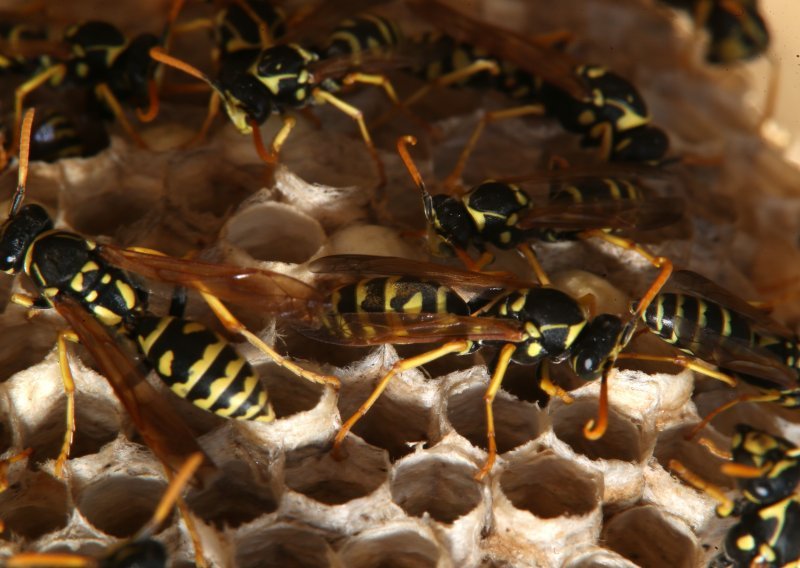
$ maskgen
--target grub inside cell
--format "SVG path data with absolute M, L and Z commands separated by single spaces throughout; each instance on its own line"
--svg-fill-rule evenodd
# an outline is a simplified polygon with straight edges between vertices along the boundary
M 574 463 L 549 453 L 543 453 L 526 462 L 512 464 L 501 476 L 501 490 L 516 508 L 528 511 L 540 518 L 549 519 L 563 516 L 567 517 L 586 515 L 600 505 L 601 487 L 596 475 L 580 467 Z
M 561 406 L 553 415 L 553 429 L 557 437 L 568 444 L 577 452 L 594 460 L 605 459 L 612 459 L 630 462 L 640 462 L 644 457 L 644 444 L 640 430 L 634 425 L 628 417 L 622 415 L 610 408 L 608 428 L 603 437 L 595 441 L 587 439 L 583 433 L 584 426 L 588 421 L 596 418 L 597 408 L 597 403 L 593 401 L 578 401 L 570 405 Z
M 420 517 L 427 512 L 434 520 L 444 523 L 450 523 L 473 510 L 481 501 L 480 485 L 474 480 L 475 469 L 463 463 L 451 461 L 435 454 L 418 458 L 414 456 L 400 463 L 393 476 L 391 484 L 392 499 L 410 515 Z
M 657 509 L 651 506 L 643 506 L 627 510 L 611 518 L 604 527 L 603 536 L 606 546 L 644 568 L 656 568 L 667 566 L 678 568 L 687 568 L 696 564 L 697 551 L 694 543 L 687 533 L 679 529 L 673 524 L 667 521 Z
M 384 452 L 362 444 L 349 443 L 344 449 L 346 458 L 338 462 L 327 449 L 311 447 L 302 448 L 287 455 L 285 469 L 285 479 L 287 487 L 316 501 L 329 505 L 339 505 L 369 495 L 384 483 L 387 477 L 388 466 Z
M 138 478 L 119 475 L 110 475 L 85 487 L 78 498 L 77 507 L 92 525 L 107 534 L 122 538 L 133 536 L 151 517 L 166 487 L 164 482 L 152 479 Z
M 515 400 L 503 393 L 498 393 L 493 405 L 497 447 L 500 453 L 508 451 L 537 438 L 543 431 L 543 416 L 541 410 L 533 404 Z M 447 402 L 447 418 L 457 432 L 476 446 L 487 449 L 486 414 L 484 399 L 485 385 L 476 385 L 450 397 Z

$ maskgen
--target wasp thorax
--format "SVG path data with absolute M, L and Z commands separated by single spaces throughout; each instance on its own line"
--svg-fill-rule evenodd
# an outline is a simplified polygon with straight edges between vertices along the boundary
M 23 207 L 5 222 L 0 240 L 0 270 L 13 274 L 22 269 L 27 250 L 36 237 L 43 232 L 52 229 L 53 225 L 52 220 L 44 208 L 38 205 L 32 204 Z

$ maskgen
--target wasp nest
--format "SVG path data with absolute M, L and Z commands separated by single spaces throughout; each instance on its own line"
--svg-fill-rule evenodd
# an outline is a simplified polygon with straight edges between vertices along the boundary
M 666 465 L 675 457 L 711 481 L 733 487 L 704 449 L 684 439 L 687 428 L 730 395 L 725 388 L 666 367 L 622 368 L 611 374 L 609 431 L 598 442 L 584 439 L 581 428 L 597 411 L 598 384 L 571 389 L 575 402 L 549 401 L 535 387 L 532 368 L 512 368 L 494 404 L 499 457 L 489 476 L 480 483 L 473 478 L 487 457 L 483 395 L 489 378 L 481 357 L 451 358 L 398 375 L 344 443 L 345 460 L 334 460 L 328 450 L 340 424 L 365 400 L 384 371 L 415 349 L 335 347 L 303 338 L 287 326 L 239 306 L 239 316 L 271 344 L 308 367 L 341 378 L 340 392 L 295 378 L 249 347 L 239 347 L 261 374 L 279 418 L 272 424 L 238 423 L 204 413 L 171 394 L 154 376 L 148 379 L 186 420 L 222 473 L 211 486 L 187 489 L 186 501 L 198 530 L 206 563 L 218 566 L 444 567 L 453 566 L 699 566 L 715 554 L 725 527 L 714 515 L 714 502 L 673 477 Z M 178 256 L 197 248 L 216 261 L 270 269 L 313 282 L 307 261 L 322 255 L 347 252 L 422 257 L 422 247 L 400 231 L 422 226 L 420 199 L 394 149 L 394 140 L 409 127 L 398 120 L 375 132 L 379 153 L 387 168 L 389 216 L 370 213 L 374 168 L 350 121 L 327 107 L 318 111 L 322 129 L 300 117 L 274 172 L 266 172 L 250 141 L 221 120 L 203 145 L 176 151 L 202 121 L 203 107 L 172 100 L 153 124 L 142 128 L 144 140 L 164 151 L 144 151 L 115 133 L 109 148 L 93 157 L 32 164 L 27 198 L 55 212 L 58 226 L 125 245 L 150 246 Z M 575 0 L 560 2 L 482 2 L 476 13 L 527 34 L 565 28 L 574 32 L 577 55 L 609 65 L 640 88 L 657 124 L 669 132 L 674 155 L 706 156 L 709 166 L 675 165 L 666 182 L 689 202 L 690 222 L 650 247 L 684 267 L 694 268 L 748 298 L 767 298 L 780 316 L 796 320 L 799 263 L 800 176 L 777 147 L 759 135 L 759 112 L 749 107 L 746 70 L 710 68 L 699 61 L 704 39 L 672 11 L 645 1 Z M 30 446 L 33 456 L 9 467 L 10 488 L 0 494 L 1 558 L 22 551 L 70 551 L 92 556 L 133 535 L 147 521 L 167 484 L 161 465 L 140 441 L 118 399 L 81 347 L 69 358 L 76 380 L 76 434 L 63 480 L 53 476 L 53 462 L 63 438 L 65 401 L 54 344 L 62 322 L 47 312 L 28 319 L 23 308 L 8 303 L 0 319 L 0 449 L 8 455 Z M 577 296 L 593 294 L 602 310 L 624 314 L 631 299 L 645 289 L 653 270 L 634 254 L 591 242 L 543 245 L 537 249 L 556 283 Z M 547 119 L 515 119 L 490 126 L 467 170 L 466 181 L 529 172 L 553 153 L 577 153 L 577 140 Z M 420 109 L 436 117 L 434 138 L 415 131 L 423 143 L 415 150 L 423 176 L 431 183 L 445 174 L 482 111 L 498 104 L 496 96 L 440 89 Z M 797 416 L 754 405 L 744 405 L 716 420 L 709 434 L 723 446 L 737 421 L 798 437 Z M 166 545 L 173 566 L 190 566 L 196 561 L 184 518 L 175 513 L 155 536 Z M 347 98 L 374 117 L 386 108 L 384 98 L 366 90 Z M 654 352 L 665 349 L 654 337 L 640 337 L 635 351 Z M 192 300 L 193 315 L 213 326 L 213 318 Z M 502 257 L 499 267 L 525 270 L 514 258 Z M 22 285 L 6 278 L 5 297 Z M 6 176 L 6 196 L 15 183 Z M 278 128 L 268 124 L 265 139 Z

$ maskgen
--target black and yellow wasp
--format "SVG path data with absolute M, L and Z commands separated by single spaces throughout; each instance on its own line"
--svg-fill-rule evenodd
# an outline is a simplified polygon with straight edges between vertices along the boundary
M 171 480 L 149 521 L 131 538 L 110 548 L 99 558 L 67 553 L 47 553 L 27 552 L 16 554 L 7 559 L 6 567 L 10 568 L 62 567 L 81 568 L 166 568 L 168 559 L 166 547 L 153 537 L 168 518 L 179 499 L 181 493 L 203 462 L 203 455 L 198 452 L 189 456 Z M 188 530 L 194 532 L 192 524 L 187 522 Z M 196 551 L 196 557 L 202 558 L 202 551 Z M 199 539 L 195 538 L 194 543 L 200 543 Z
M 296 313 L 315 297 L 314 289 L 297 280 L 279 274 L 162 256 L 155 251 L 130 250 L 97 243 L 75 233 L 53 228 L 53 222 L 43 207 L 33 204 L 23 205 L 31 125 L 34 113 L 30 110 L 25 117 L 20 154 L 19 184 L 0 238 L 0 269 L 13 276 L 24 271 L 36 292 L 35 296 L 14 294 L 13 301 L 28 308 L 55 308 L 72 330 L 59 333 L 58 346 L 62 375 L 68 398 L 67 434 L 56 467 L 59 475 L 67 458 L 74 428 L 74 386 L 67 361 L 66 340 L 79 341 L 85 345 L 109 380 L 149 446 L 163 462 L 173 468 L 187 453 L 198 449 L 192 434 L 172 409 L 149 386 L 109 332 L 132 339 L 147 364 L 178 394 L 201 408 L 224 417 L 269 422 L 275 417 L 263 386 L 248 362 L 221 336 L 200 323 L 177 314 L 164 317 L 151 314 L 147 309 L 149 293 L 126 272 L 130 271 L 178 286 L 198 289 L 229 331 L 240 334 L 279 364 L 308 379 L 338 386 L 338 380 L 307 371 L 284 359 L 238 322 L 219 299 L 252 305 L 276 315 Z
M 732 566 L 738 568 L 777 568 L 795 566 L 800 562 L 800 504 L 797 493 L 800 476 L 800 448 L 785 439 L 740 423 L 733 437 L 730 454 L 708 444 L 713 452 L 731 461 L 722 465 L 722 472 L 735 479 L 741 496 L 734 500 L 727 497 L 721 489 L 708 483 L 674 459 L 669 466 L 682 478 L 718 501 L 717 514 L 721 517 L 737 516 L 740 520 L 728 530 L 723 545 L 723 550 L 708 566 L 719 568 Z
M 457 181 L 486 124 L 493 121 L 527 115 L 548 115 L 557 119 L 566 130 L 581 134 L 583 146 L 600 146 L 600 156 L 603 161 L 660 162 L 669 149 L 669 140 L 664 131 L 654 125 L 644 100 L 634 85 L 619 75 L 601 66 L 579 63 L 558 48 L 559 37 L 527 38 L 511 31 L 482 22 L 440 1 L 413 0 L 408 2 L 421 17 L 437 26 L 453 41 L 437 40 L 428 50 L 434 54 L 432 63 L 426 66 L 424 74 L 438 85 L 467 84 L 488 86 L 509 95 L 522 106 L 486 113 L 477 125 L 448 180 Z M 403 103 L 412 104 L 430 89 L 426 86 Z
M 15 132 L 19 132 L 19 125 L 26 98 L 45 85 L 58 89 L 73 87 L 85 92 L 87 98 L 86 109 L 101 118 L 107 118 L 109 111 L 138 146 L 147 146 L 126 116 L 124 105 L 136 108 L 139 119 L 143 121 L 153 120 L 158 111 L 158 87 L 156 81 L 156 64 L 149 56 L 149 49 L 166 41 L 170 29 L 171 21 L 169 16 L 161 34 L 143 33 L 129 38 L 116 26 L 106 21 L 90 20 L 67 27 L 61 40 L 17 39 L 11 44 L 11 48 L 28 52 L 44 52 L 34 57 L 30 56 L 25 80 L 14 89 Z M 103 110 L 97 115 L 97 109 Z
M 570 400 L 569 395 L 550 381 L 548 363 L 569 360 L 571 369 L 583 380 L 602 379 L 598 419 L 587 425 L 584 432 L 587 437 L 598 439 L 606 430 L 608 417 L 607 376 L 618 353 L 626 344 L 630 325 L 614 314 L 601 314 L 590 319 L 580 301 L 552 287 L 540 286 L 506 277 L 453 269 L 439 265 L 389 257 L 340 255 L 320 258 L 312 262 L 310 270 L 331 276 L 340 283 L 319 305 L 323 307 L 312 319 L 317 325 L 299 330 L 320 340 L 347 345 L 366 345 L 446 342 L 441 346 L 419 355 L 396 362 L 382 378 L 368 399 L 343 425 L 336 438 L 333 448 L 338 449 L 348 432 L 376 401 L 394 375 L 425 364 L 449 354 L 468 354 L 480 347 L 496 348 L 497 353 L 490 365 L 491 379 L 485 395 L 489 456 L 477 475 L 480 479 L 489 472 L 496 456 L 492 404 L 509 364 L 541 365 L 538 374 L 546 393 Z
M 275 162 L 282 146 L 295 124 L 294 118 L 287 114 L 317 104 L 329 104 L 351 117 L 357 124 L 365 144 L 377 167 L 381 184 L 386 182 L 385 173 L 360 110 L 341 99 L 338 94 L 345 86 L 360 83 L 380 86 L 392 101 L 397 102 L 393 87 L 382 73 L 385 69 L 402 65 L 399 60 L 390 56 L 391 50 L 401 42 L 400 32 L 393 23 L 382 17 L 364 14 L 342 19 L 342 14 L 356 13 L 361 8 L 377 4 L 376 0 L 350 1 L 342 3 L 328 2 L 284 34 L 263 17 L 261 29 L 269 29 L 271 45 L 264 45 L 264 33 L 257 43 L 226 40 L 225 34 L 219 33 L 220 68 L 216 79 L 158 49 L 151 50 L 151 56 L 157 61 L 176 68 L 205 82 L 222 102 L 230 119 L 240 132 L 253 135 L 258 154 L 267 162 Z M 259 127 L 272 115 L 277 113 L 283 116 L 283 125 L 267 149 L 261 141 Z M 223 29 L 236 29 L 235 38 L 251 34 L 229 18 Z M 246 48 L 233 51 L 232 46 L 246 43 Z M 244 2 L 237 5 L 254 8 L 255 3 Z M 320 37 L 324 37 L 321 45 L 317 45 Z M 248 25 L 252 24 L 253 8 Z
M 724 65 L 748 60 L 758 57 L 768 50 L 770 39 L 769 30 L 765 21 L 759 10 L 758 0 L 663 0 L 666 4 L 685 11 L 689 14 L 697 27 L 706 30 L 710 37 L 705 59 L 710 63 Z
M 760 393 L 743 395 L 715 410 L 698 426 L 697 431 L 720 412 L 742 401 L 773 402 L 791 408 L 800 408 L 800 343 L 798 337 L 759 308 L 741 299 L 699 274 L 686 270 L 674 273 L 665 290 L 661 291 L 640 315 L 647 328 L 662 339 L 694 357 L 718 366 L 721 371 L 757 388 Z

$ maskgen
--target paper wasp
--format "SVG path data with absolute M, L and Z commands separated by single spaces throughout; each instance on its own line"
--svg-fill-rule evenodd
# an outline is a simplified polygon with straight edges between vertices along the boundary
M 36 553 L 32 552 L 16 554 L 7 560 L 7 568 L 65 567 L 104 568 L 167 568 L 167 552 L 163 544 L 153 538 L 154 535 L 167 519 L 179 498 L 182 491 L 203 462 L 203 455 L 198 452 L 189 456 L 171 480 L 149 521 L 130 539 L 118 545 L 109 548 L 101 558 L 96 558 L 64 553 Z M 195 555 L 202 559 L 202 553 Z
M 339 12 L 356 13 L 360 5 L 374 5 L 374 0 L 358 2 L 352 1 L 335 6 L 331 3 L 325 5 L 280 38 L 273 37 L 271 46 L 260 45 L 260 50 L 249 49 L 237 51 L 234 56 L 221 57 L 219 75 L 215 80 L 187 63 L 169 55 L 161 49 L 151 49 L 151 56 L 157 61 L 180 70 L 204 82 L 213 90 L 216 100 L 221 100 L 230 119 L 242 134 L 253 134 L 256 148 L 262 159 L 273 164 L 296 121 L 287 112 L 302 110 L 316 104 L 330 104 L 353 119 L 357 124 L 366 147 L 376 165 L 382 186 L 386 181 L 385 173 L 360 110 L 341 99 L 337 94 L 346 86 L 359 83 L 379 86 L 394 103 L 398 102 L 394 90 L 386 77 L 380 74 L 383 70 L 401 65 L 399 61 L 390 57 L 390 50 L 401 42 L 398 28 L 386 18 L 362 14 L 342 21 Z M 259 128 L 271 115 L 276 113 L 282 116 L 284 124 L 266 149 L 261 139 Z M 322 48 L 315 48 L 315 37 L 325 31 Z
M 62 41 L 32 40 L 20 39 L 11 44 L 27 51 L 44 51 L 45 55 L 35 59 L 38 63 L 23 83 L 16 87 L 14 107 L 15 118 L 14 131 L 18 133 L 26 97 L 45 85 L 60 88 L 72 86 L 86 90 L 91 99 L 102 105 L 104 115 L 110 111 L 134 143 L 142 147 L 147 146 L 126 116 L 123 104 L 137 108 L 137 117 L 142 121 L 152 120 L 157 114 L 159 104 L 156 77 L 156 64 L 149 58 L 149 50 L 167 40 L 172 18 L 178 7 L 174 7 L 160 37 L 150 32 L 128 37 L 114 25 L 106 21 L 92 20 L 70 26 L 65 30 Z M 176 0 L 177 6 L 183 2 Z
M 767 25 L 759 10 L 758 0 L 663 0 L 666 4 L 685 11 L 689 14 L 698 28 L 703 28 L 708 32 L 710 39 L 705 58 L 709 63 L 723 65 L 753 59 L 768 51 L 770 38 Z
M 601 314 L 589 320 L 580 302 L 561 291 L 495 275 L 452 269 L 440 265 L 387 257 L 340 255 L 317 259 L 309 266 L 313 271 L 349 279 L 347 283 L 336 288 L 324 303 L 326 307 L 318 314 L 316 327 L 300 331 L 315 338 L 338 344 L 365 345 L 446 342 L 441 346 L 419 355 L 396 362 L 378 383 L 372 394 L 343 425 L 335 439 L 334 450 L 338 450 L 350 429 L 370 409 L 396 373 L 423 365 L 449 354 L 466 354 L 485 346 L 499 350 L 490 366 L 491 379 L 485 395 L 489 456 L 476 477 L 482 478 L 490 471 L 496 455 L 492 404 L 509 364 L 541 365 L 539 374 L 544 392 L 570 401 L 569 395 L 550 381 L 548 363 L 569 360 L 571 367 L 579 377 L 587 381 L 602 377 L 598 419 L 586 425 L 583 433 L 592 440 L 601 437 L 606 430 L 608 417 L 607 376 L 618 352 L 627 344 L 629 325 L 612 314 Z
M 739 516 L 739 522 L 730 528 L 725 538 L 723 551 L 711 562 L 710 566 L 720 568 L 724 566 L 747 567 L 783 567 L 796 565 L 800 558 L 800 541 L 796 538 L 800 525 L 800 503 L 796 492 L 800 476 L 800 449 L 789 441 L 739 423 L 732 441 L 732 453 L 723 452 L 710 445 L 713 452 L 730 460 L 722 466 L 722 471 L 736 480 L 741 496 L 735 500 L 728 498 L 721 489 L 710 484 L 673 459 L 669 467 L 686 481 L 718 501 L 717 513 L 719 517 Z
M 717 365 L 723 373 L 730 374 L 759 389 L 762 393 L 743 395 L 713 411 L 693 431 L 698 431 L 719 413 L 743 401 L 772 402 L 791 408 L 800 407 L 800 343 L 797 336 L 762 311 L 700 275 L 689 271 L 677 271 L 671 278 L 665 291 L 660 292 L 641 316 L 647 328 L 664 340 L 696 358 Z
M 148 445 L 165 464 L 172 467 L 189 452 L 197 451 L 193 435 L 168 404 L 155 393 L 109 331 L 131 339 L 148 365 L 178 394 L 200 407 L 224 417 L 268 422 L 275 418 L 265 390 L 251 367 L 224 338 L 200 323 L 175 314 L 162 318 L 147 311 L 148 293 L 125 272 L 129 271 L 178 286 L 197 289 L 229 331 L 241 335 L 280 365 L 305 378 L 338 387 L 338 380 L 303 369 L 282 357 L 245 328 L 223 305 L 220 298 L 259 307 L 273 314 L 294 313 L 317 295 L 314 289 L 297 280 L 280 274 L 168 257 L 154 251 L 130 250 L 99 244 L 77 234 L 53 228 L 53 222 L 43 207 L 33 204 L 23 206 L 28 164 L 28 150 L 33 112 L 29 111 L 25 118 L 20 151 L 19 184 L 0 237 L 1 269 L 11 275 L 25 272 L 36 291 L 36 296 L 18 294 L 11 297 L 14 302 L 31 309 L 55 308 L 72 329 L 58 333 L 59 360 L 67 398 L 67 433 L 55 467 L 59 476 L 68 455 L 74 426 L 74 386 L 67 358 L 66 341 L 81 341 L 102 369 Z

